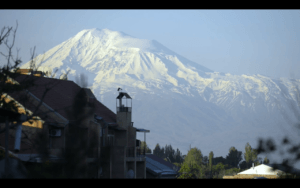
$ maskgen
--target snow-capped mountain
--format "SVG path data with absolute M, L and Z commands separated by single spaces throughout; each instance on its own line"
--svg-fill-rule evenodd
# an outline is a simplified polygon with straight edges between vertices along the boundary
M 75 81 L 75 77 L 82 73 L 88 78 L 88 85 L 93 91 L 98 100 L 115 112 L 116 111 L 115 102 L 119 86 L 133 98 L 133 119 L 135 127 L 145 128 L 151 131 L 146 137 L 147 144 L 153 149 L 158 142 L 162 146 L 169 144 L 186 154 L 189 146 L 198 147 L 206 156 L 212 150 L 216 156 L 225 156 L 232 145 L 243 152 L 245 144 L 249 142 L 253 148 L 257 146 L 257 137 L 266 137 L 270 136 L 278 138 L 284 135 L 288 135 L 295 139 L 297 131 L 293 128 L 294 123 L 299 122 L 299 112 L 299 94 L 300 80 L 296 80 L 283 78 L 275 79 L 260 75 L 234 75 L 215 72 L 209 69 L 189 60 L 170 50 L 155 40 L 138 39 L 121 32 L 113 31 L 106 29 L 90 29 L 81 31 L 73 37 L 49 50 L 45 53 L 36 57 L 36 62 L 40 62 L 41 69 L 53 70 L 57 68 L 61 74 L 70 71 L 67 79 Z M 139 139 L 144 140 L 144 135 L 138 135 Z M 29 68 L 29 62 L 21 67 Z

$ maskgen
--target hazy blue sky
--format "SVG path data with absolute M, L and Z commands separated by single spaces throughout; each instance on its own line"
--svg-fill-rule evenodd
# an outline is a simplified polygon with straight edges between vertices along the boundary
M 45 52 L 51 48 L 74 36 L 80 31 L 84 29 L 98 28 L 100 29 L 107 28 L 111 30 L 121 31 L 134 37 L 145 39 L 154 39 L 170 49 L 187 58 L 217 72 L 222 72 L 236 74 L 260 74 L 270 76 L 274 78 L 281 77 L 291 77 L 294 73 L 294 77 L 300 79 L 300 10 L 0 10 L 0 27 L 9 26 L 16 26 L 16 19 L 19 24 L 16 40 L 16 47 L 20 48 L 20 55 L 24 63 L 28 61 L 30 57 L 30 48 L 36 47 L 38 54 Z

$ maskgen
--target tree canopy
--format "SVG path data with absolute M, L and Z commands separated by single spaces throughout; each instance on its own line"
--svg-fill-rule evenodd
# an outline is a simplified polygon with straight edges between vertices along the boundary
M 256 149 L 253 149 L 249 143 L 248 142 L 245 146 L 245 149 L 244 158 L 246 162 L 247 168 L 249 168 L 253 162 L 256 162 L 258 153 Z
M 230 147 L 228 155 L 226 157 L 227 164 L 232 167 L 237 168 L 238 166 L 238 165 L 242 159 L 242 152 L 237 150 L 236 148 L 232 146 L 233 147 Z

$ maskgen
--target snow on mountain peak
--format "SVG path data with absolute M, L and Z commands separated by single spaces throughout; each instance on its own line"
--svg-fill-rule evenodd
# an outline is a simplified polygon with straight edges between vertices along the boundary
M 140 88 L 147 89 L 146 83 L 160 87 L 159 84 L 169 84 L 173 86 L 186 85 L 197 85 L 197 82 L 203 80 L 204 73 L 210 70 L 181 56 L 170 50 L 155 40 L 139 39 L 118 31 L 112 31 L 108 29 L 99 29 L 95 28 L 82 30 L 73 37 L 66 41 L 47 51 L 44 55 L 39 55 L 36 59 L 38 63 L 40 60 L 43 67 L 58 68 L 63 73 L 69 70 L 71 71 L 69 75 L 71 79 L 79 73 L 83 73 L 89 76 L 90 84 L 97 85 L 107 83 L 115 83 L 129 85 L 135 85 Z M 23 66 L 24 68 L 30 64 L 28 63 Z
M 171 144 L 182 150 L 191 143 L 197 145 L 206 152 L 213 151 L 224 156 L 230 146 L 236 146 L 240 151 L 248 141 L 253 143 L 254 137 L 267 133 L 274 134 L 278 130 L 282 132 L 277 124 L 284 124 L 284 118 L 294 113 L 288 109 L 287 101 L 291 104 L 296 104 L 299 92 L 294 88 L 300 88 L 300 80 L 292 80 L 283 78 L 278 80 L 259 75 L 235 75 L 215 72 L 183 57 L 154 40 L 140 39 L 133 37 L 122 32 L 105 29 L 98 29 L 94 28 L 81 31 L 71 38 L 49 50 L 45 53 L 36 57 L 36 62 L 41 62 L 41 69 L 49 71 L 55 68 L 59 69 L 60 73 L 70 72 L 67 79 L 75 81 L 75 77 L 81 73 L 87 76 L 88 83 L 98 100 L 113 110 L 115 102 L 116 88 L 121 87 L 124 91 L 128 91 L 135 100 L 133 117 L 135 124 L 151 130 L 149 146 L 153 148 L 158 141 L 161 145 Z M 29 68 L 29 62 L 20 67 Z M 282 112 L 286 113 L 283 118 Z
M 157 50 L 157 45 L 156 47 L 152 40 L 144 39 L 139 39 L 131 36 L 122 32 L 109 30 L 110 29 L 99 29 L 95 28 L 93 29 L 88 29 L 80 31 L 74 38 L 75 40 L 79 40 L 87 42 L 91 40 L 95 40 L 96 38 L 106 42 L 107 46 L 108 46 L 121 49 L 127 49 L 132 48 L 130 49 L 135 49 L 138 51 L 153 51 Z

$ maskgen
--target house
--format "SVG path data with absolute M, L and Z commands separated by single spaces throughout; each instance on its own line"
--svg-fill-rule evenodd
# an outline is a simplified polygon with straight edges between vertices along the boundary
M 25 91 L 9 93 L 5 100 L 9 101 L 12 100 L 17 102 L 20 106 L 19 113 L 24 112 L 24 107 L 32 113 L 39 105 L 39 116 L 32 122 L 24 122 L 15 130 L 13 129 L 9 131 L 9 151 L 16 151 L 18 158 L 24 161 L 37 163 L 41 162 L 41 157 L 36 147 L 35 138 L 37 134 L 42 132 L 47 135 L 47 151 L 49 151 L 50 159 L 55 162 L 64 162 L 63 158 L 66 148 L 74 143 L 68 142 L 67 135 L 71 133 L 75 126 L 84 136 L 83 140 L 79 141 L 88 143 L 97 142 L 96 146 L 87 152 L 85 164 L 94 169 L 95 174 L 91 177 L 100 178 L 146 178 L 146 161 L 145 152 L 140 150 L 140 141 L 136 139 L 136 133 L 141 132 L 145 134 L 151 131 L 134 127 L 131 117 L 132 111 L 132 106 L 127 106 L 127 103 L 122 104 L 124 96 L 126 101 L 132 99 L 126 92 L 120 92 L 116 99 L 116 114 L 109 109 L 97 100 L 91 90 L 87 88 L 82 88 L 72 81 L 43 77 L 43 75 L 27 75 L 28 71 L 23 71 L 25 74 L 18 75 L 13 81 L 16 85 L 27 79 L 33 79 L 36 84 Z M 80 114 L 76 114 L 76 109 L 73 105 L 77 105 L 78 99 L 84 99 L 85 105 L 81 107 L 85 115 Z M 4 134 L 0 134 L 0 145 L 4 146 L 5 140 Z M 43 95 L 47 87 L 51 88 L 44 97 Z M 81 124 L 77 126 L 77 120 L 81 116 Z M 22 134 L 18 134 L 18 130 L 23 130 Z M 96 160 L 100 161 L 100 165 L 96 165 Z M 23 100 L 26 95 L 28 100 Z M 23 131 L 29 133 L 24 135 Z
M 237 175 L 233 176 L 224 176 L 223 179 L 235 179 L 235 178 L 239 179 L 241 178 L 246 179 L 250 178 L 249 179 L 257 177 L 264 177 L 269 179 L 273 179 L 277 178 L 282 174 L 286 174 L 286 169 L 281 165 L 276 165 L 278 169 L 274 170 L 275 164 L 262 164 L 255 166 L 254 165 L 249 169 L 239 173 Z M 300 172 L 298 169 L 293 168 L 292 171 L 295 174 Z
M 12 178 L 22 179 L 26 178 L 27 173 L 27 169 L 24 166 L 20 161 L 20 160 L 17 156 L 17 155 L 12 152 L 9 151 L 8 154 L 9 161 L 7 162 L 10 163 L 10 173 Z M 4 156 L 5 152 L 5 148 L 1 146 L 0 147 L 0 178 L 4 175 L 5 169 L 4 170 L 5 164 L 5 160 Z
M 179 169 L 177 166 L 171 163 L 164 160 L 163 159 L 152 154 L 146 154 L 146 167 L 147 179 L 173 179 L 177 178 L 178 173 Z
M 9 160 L 10 168 L 9 167 L 10 173 L 10 178 L 20 179 L 24 179 L 27 178 L 27 171 L 23 164 L 20 161 L 20 160 L 14 158 L 10 158 Z M 4 168 L 5 160 L 3 159 L 1 160 L 0 161 L 0 179 L 5 173 L 3 172 L 5 172 Z

